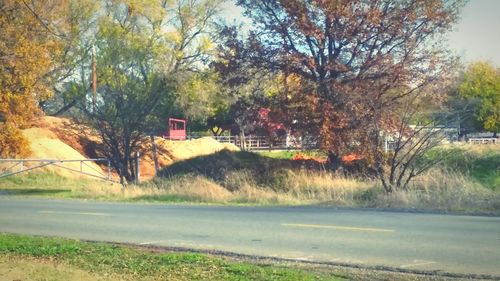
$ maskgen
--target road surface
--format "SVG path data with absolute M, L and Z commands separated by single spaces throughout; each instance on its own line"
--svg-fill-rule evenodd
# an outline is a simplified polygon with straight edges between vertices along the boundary
M 483 274 L 500 276 L 500 217 L 465 216 L 341 209 L 303 207 L 279 207 L 271 208 L 192 206 L 90 202 L 71 200 L 26 199 L 0 196 L 0 232 L 55 236 L 91 240 L 177 247 L 211 250 L 211 249 L 251 255 L 340 263 L 347 263 L 368 266 L 385 266 L 417 270 L 441 270 L 446 272 Z

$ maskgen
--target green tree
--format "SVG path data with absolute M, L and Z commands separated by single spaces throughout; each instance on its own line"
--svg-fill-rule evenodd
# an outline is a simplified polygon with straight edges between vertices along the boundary
M 64 44 L 61 53 L 62 54 L 56 61 L 55 68 L 50 72 L 53 78 L 52 89 L 54 93 L 50 99 L 41 102 L 41 106 L 45 113 L 54 116 L 65 114 L 79 103 L 84 102 L 86 90 L 78 89 L 74 83 L 74 77 L 85 76 L 90 76 L 90 59 L 92 51 L 92 47 L 95 43 L 95 36 L 99 14 L 103 7 L 104 1 L 86 0 L 69 0 L 65 14 L 68 24 L 67 30 L 61 31 L 61 36 Z M 81 86 L 91 87 L 88 85 L 79 85 Z
M 92 101 L 91 82 L 91 58 L 89 50 L 85 48 L 81 55 L 80 66 L 63 84 L 64 93 L 69 97 L 76 97 L 77 107 L 83 114 L 82 121 L 92 126 L 100 134 L 104 147 L 104 155 L 111 159 L 113 167 L 118 171 L 122 184 L 134 178 L 136 174 L 132 161 L 136 154 L 141 152 L 142 144 L 147 140 L 146 136 L 153 133 L 158 133 L 166 124 L 167 117 L 173 115 L 186 115 L 193 116 L 202 112 L 200 103 L 207 101 L 211 90 L 202 83 L 210 80 L 210 75 L 203 74 L 206 70 L 204 62 L 212 56 L 210 40 L 206 35 L 214 19 L 219 1 L 206 0 L 192 1 L 141 1 L 126 0 L 122 1 L 104 1 L 102 6 L 95 16 L 97 24 L 93 30 L 94 36 L 91 41 L 96 51 L 97 85 L 95 106 Z
M 477 104 L 477 108 L 475 112 L 475 117 L 478 122 L 482 124 L 483 129 L 494 133 L 495 137 L 498 132 L 500 132 L 500 68 L 496 68 L 491 64 L 487 62 L 474 62 L 469 65 L 462 77 L 458 89 L 460 96 Z
M 119 173 L 122 183 L 133 178 L 135 174 L 134 166 L 132 160 L 135 153 L 140 152 L 140 145 L 144 138 L 144 134 L 151 130 L 158 104 L 163 104 L 162 100 L 170 97 L 169 83 L 161 72 L 158 58 L 162 52 L 162 45 L 158 42 L 152 41 L 150 35 L 140 29 L 134 30 L 134 24 L 126 21 L 121 21 L 118 15 L 101 19 L 95 47 L 99 50 L 97 58 L 97 77 L 98 83 L 96 105 L 88 105 L 83 107 L 87 122 L 99 132 L 105 148 L 104 152 L 107 157 L 111 159 L 114 167 Z

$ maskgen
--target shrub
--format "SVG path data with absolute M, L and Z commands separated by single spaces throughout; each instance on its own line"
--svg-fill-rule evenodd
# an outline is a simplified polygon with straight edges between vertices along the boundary
M 24 157 L 30 154 L 29 144 L 22 134 L 21 130 L 8 123 L 0 123 L 0 158 L 11 158 Z

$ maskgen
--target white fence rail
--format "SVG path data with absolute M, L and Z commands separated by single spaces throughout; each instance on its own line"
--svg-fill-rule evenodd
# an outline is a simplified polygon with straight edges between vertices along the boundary
M 96 159 L 70 160 L 46 159 L 0 159 L 0 178 L 11 176 L 50 166 L 55 167 L 72 172 L 76 174 L 79 174 L 111 181 L 112 180 L 111 173 L 111 163 L 109 159 L 101 158 Z M 105 171 L 93 167 L 90 163 L 104 163 L 107 167 Z M 64 164 L 68 163 L 73 164 L 70 166 Z
M 483 137 L 479 138 L 469 138 L 467 142 L 469 143 L 476 144 L 500 144 L 500 138 L 486 137 Z
M 317 147 L 317 141 L 311 139 L 295 138 L 293 137 L 271 138 L 263 136 L 246 136 L 242 138 L 238 136 L 214 136 L 213 138 L 218 141 L 222 143 L 231 143 L 243 149 L 248 150 L 283 150 L 306 149 L 312 149 Z

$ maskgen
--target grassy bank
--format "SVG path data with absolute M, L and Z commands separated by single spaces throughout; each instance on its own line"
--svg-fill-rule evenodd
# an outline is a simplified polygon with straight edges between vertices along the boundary
M 7 272 L 9 280 L 346 280 L 337 274 L 324 272 L 317 272 L 311 269 L 300 269 L 276 265 L 254 264 L 239 262 L 233 262 L 220 257 L 196 253 L 156 252 L 130 247 L 55 238 L 34 237 L 5 234 L 0 234 L 0 269 L 9 269 L 1 272 Z
M 233 152 L 225 151 L 176 163 L 161 172 L 160 176 L 153 180 L 137 186 L 133 185 L 123 188 L 119 185 L 106 182 L 86 179 L 76 180 L 62 178 L 52 174 L 30 174 L 22 176 L 0 179 L 0 192 L 18 195 L 33 195 L 51 197 L 157 202 L 262 205 L 309 205 L 386 208 L 409 208 L 472 213 L 500 213 L 500 189 L 498 185 L 500 178 L 500 150 L 497 146 L 463 147 L 444 147 L 429 154 L 429 160 L 442 156 L 443 162 L 427 173 L 413 180 L 410 191 L 385 194 L 376 179 L 366 179 L 350 177 L 326 171 L 322 165 L 314 161 L 293 161 L 285 157 L 284 153 L 278 153 L 278 157 L 246 152 Z
M 452 171 L 465 176 L 485 187 L 493 190 L 500 189 L 500 146 L 495 144 L 489 145 L 473 145 L 467 144 L 465 145 L 458 145 L 441 147 L 429 152 L 428 155 L 429 159 L 434 159 L 439 158 L 443 161 L 437 166 L 446 171 Z

